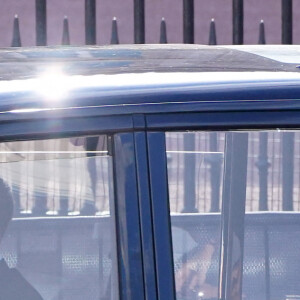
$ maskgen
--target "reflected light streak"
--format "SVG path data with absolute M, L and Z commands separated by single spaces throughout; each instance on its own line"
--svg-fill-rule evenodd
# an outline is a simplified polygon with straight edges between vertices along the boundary
M 48 111 L 51 109 L 47 109 L 33 108 L 25 109 L 27 108 L 23 109 L 17 109 L 11 110 L 8 112 L 13 113 L 28 113 L 37 112 L 44 111 Z
M 194 72 L 187 73 L 183 72 L 165 73 L 156 73 L 152 72 L 146 73 L 105 74 L 89 75 L 68 75 L 63 72 L 63 68 L 58 65 L 49 67 L 37 77 L 23 80 L 16 80 L 0 81 L 0 94 L 13 93 L 25 93 L 23 97 L 30 97 L 31 92 L 38 96 L 41 101 L 53 102 L 56 103 L 69 97 L 71 92 L 85 88 L 95 88 L 104 92 L 112 92 L 116 94 L 118 92 L 122 95 L 130 89 L 130 93 L 137 92 L 135 93 L 144 92 L 148 89 L 152 90 L 155 88 L 163 89 L 168 88 L 178 89 L 185 86 L 186 89 L 189 86 L 196 85 L 200 88 L 221 85 L 253 84 L 257 85 L 266 83 L 280 83 L 289 82 L 293 80 L 293 84 L 298 84 L 300 80 L 300 74 L 296 73 L 282 72 Z M 33 108 L 29 108 L 19 109 L 17 108 L 10 112 L 18 113 L 33 112 Z

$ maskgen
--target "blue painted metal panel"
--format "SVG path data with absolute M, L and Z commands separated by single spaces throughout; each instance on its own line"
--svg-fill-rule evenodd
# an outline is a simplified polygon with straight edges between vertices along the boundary
M 153 219 L 154 239 L 157 275 L 158 299 L 163 300 L 171 300 L 175 299 L 174 271 L 171 232 L 170 215 L 168 195 L 167 164 L 165 142 L 165 133 L 155 133 L 151 132 L 147 134 L 148 143 L 149 163 L 152 207 L 153 211 Z
M 238 108 L 238 103 L 255 110 L 257 104 L 262 108 L 274 109 L 277 106 L 286 104 L 276 102 L 275 100 L 299 100 L 292 103 L 300 106 L 299 101 L 300 88 L 298 80 L 283 81 L 277 80 L 278 81 L 261 83 L 259 80 L 250 83 L 246 82 L 233 82 L 221 83 L 216 81 L 208 86 L 194 83 L 186 84 L 167 84 L 147 85 L 137 86 L 131 85 L 120 88 L 97 86 L 86 88 L 82 87 L 69 92 L 69 96 L 65 99 L 60 101 L 50 101 L 46 100 L 40 95 L 33 91 L 19 92 L 17 85 L 15 89 L 8 92 L 1 92 L 1 81 L 0 84 L 0 111 L 4 112 L 17 109 L 62 109 L 78 107 L 97 107 L 104 111 L 114 111 L 115 114 L 144 113 L 166 111 L 166 107 L 174 111 L 174 106 L 179 107 L 183 106 L 186 110 L 188 105 L 189 111 L 195 111 L 202 109 L 209 108 L 213 110 L 224 109 L 228 107 L 234 107 Z M 126 80 L 138 80 L 138 74 L 137 76 Z M 184 77 L 184 74 L 177 75 Z M 110 81 L 114 82 L 113 77 Z M 230 79 L 230 72 L 228 75 Z
M 187 111 L 229 109 L 234 107 L 238 109 L 240 103 L 247 109 L 265 108 L 272 109 L 284 104 L 279 104 L 276 100 L 298 100 L 300 89 L 299 85 L 300 79 L 299 74 L 278 72 L 253 72 L 249 71 L 237 72 L 192 72 L 172 73 L 173 69 L 171 68 L 163 73 L 121 74 L 107 75 L 101 74 L 90 76 L 68 76 L 51 74 L 51 69 L 45 72 L 50 78 L 45 75 L 32 79 L 0 81 L 0 112 L 7 112 L 12 110 L 31 109 L 53 109 L 58 111 L 64 109 L 96 107 L 105 113 L 123 114 L 161 112 L 168 110 L 175 111 L 181 111 L 180 107 Z M 89 72 L 89 64 L 83 69 Z M 298 102 L 294 101 L 293 106 Z
M 124 133 L 114 135 L 114 174 L 116 205 L 116 213 L 117 231 L 120 283 L 120 294 L 122 300 L 128 300 L 145 299 L 144 294 L 142 253 L 141 236 L 139 214 L 139 210 L 135 156 L 134 137 L 133 133 Z
M 36 111 L 20 111 L 17 113 L 5 112 L 7 113 L 0 113 L 0 122 L 43 119 L 58 119 L 63 118 L 86 117 L 109 116 L 137 114 L 155 114 L 199 112 L 216 112 L 249 111 L 275 111 L 300 110 L 300 100 L 290 100 L 286 99 L 278 100 L 233 100 L 215 101 L 213 97 L 210 101 L 205 101 L 192 102 L 186 101 L 182 103 L 154 103 L 142 104 L 138 103 L 130 105 L 112 105 L 91 107 L 71 108 L 65 109 L 61 108 L 40 110 Z M 140 124 L 134 127 L 140 127 Z M 157 97 L 153 94 L 153 98 Z
M 194 129 L 208 129 L 221 130 L 226 128 L 235 129 L 242 129 L 255 128 L 259 129 L 264 128 L 278 128 L 276 127 L 286 128 L 300 125 L 300 114 L 298 110 L 290 110 L 288 111 L 253 111 L 245 112 L 241 111 L 221 112 L 191 113 L 179 113 L 160 115 L 161 114 L 147 115 L 146 120 L 146 125 L 149 130 L 157 129 L 155 130 Z
M 137 132 L 134 134 L 135 140 L 136 161 L 137 167 L 138 190 L 139 196 L 139 204 L 141 223 L 141 231 L 143 254 L 144 275 L 145 289 L 145 298 L 148 300 L 156 300 L 157 298 L 156 271 L 155 266 L 154 243 L 153 239 L 152 210 L 150 198 L 149 174 L 148 163 L 146 139 L 146 132 Z
M 133 124 L 132 119 L 128 116 L 108 116 L 106 117 L 78 118 L 69 118 L 47 119 L 32 120 L 12 122 L 0 122 L 0 132 L 1 140 L 23 138 L 36 138 L 45 137 L 49 138 L 54 136 L 63 137 L 68 135 L 83 134 L 88 134 L 90 135 L 100 133 L 108 133 L 132 130 Z

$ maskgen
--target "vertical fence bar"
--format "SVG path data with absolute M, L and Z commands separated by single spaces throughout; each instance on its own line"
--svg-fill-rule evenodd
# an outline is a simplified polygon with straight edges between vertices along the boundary
M 119 44 L 118 28 L 117 21 L 116 17 L 114 17 L 112 21 L 112 27 L 111 38 L 111 42 L 110 42 L 112 45 Z
M 258 44 L 266 44 L 265 33 L 265 29 L 264 22 L 262 19 L 259 26 L 259 37 Z
M 233 0 L 233 12 L 232 10 L 233 18 L 233 44 L 243 44 L 243 29 L 244 17 L 243 0 Z
M 86 45 L 95 45 L 96 43 L 96 1 L 94 0 L 85 0 L 85 41 Z
M 294 132 L 283 132 L 282 137 L 282 207 L 284 211 L 293 211 L 293 193 L 294 173 L 294 150 L 295 136 Z
M 221 176 L 221 171 L 222 157 L 217 154 L 211 154 L 210 157 L 209 162 L 211 166 L 210 167 L 210 171 L 211 193 L 211 207 L 210 211 L 213 212 L 219 212 L 220 210 L 220 198 Z M 217 152 L 218 150 L 218 137 L 217 132 L 212 132 L 209 136 L 210 151 L 213 152 Z
M 160 26 L 160 44 L 166 44 L 167 42 L 167 32 L 166 23 L 164 18 L 162 18 Z
M 258 160 L 256 164 L 257 167 L 259 171 L 259 210 L 262 211 L 267 211 L 268 209 L 268 170 L 269 166 L 268 157 L 268 133 L 266 132 L 260 132 L 259 135 L 259 153 Z
M 36 45 L 39 46 L 45 46 L 47 43 L 47 18 L 46 9 L 47 5 L 46 4 L 46 0 L 36 0 L 35 5 L 36 3 Z
M 217 45 L 216 28 L 215 24 L 215 20 L 213 19 L 212 19 L 210 24 L 209 35 L 209 40 L 208 44 L 211 45 Z
M 292 0 L 282 0 L 282 44 L 292 44 L 293 42 L 293 21 L 292 4 Z
M 11 47 L 21 47 L 21 40 L 19 24 L 19 20 L 18 15 L 15 15 L 14 19 L 13 28 L 13 35 L 12 40 Z
M 183 30 L 184 38 L 183 36 L 184 43 L 189 44 L 193 44 L 194 42 L 194 0 L 183 0 Z
M 135 44 L 144 44 L 145 42 L 145 0 L 134 0 L 134 40 Z
M 196 208 L 196 193 L 195 168 L 196 160 L 194 152 L 195 150 L 195 133 L 184 133 L 184 151 L 187 151 L 184 155 L 184 207 L 182 211 L 184 213 L 190 213 L 199 212 Z
M 70 41 L 69 26 L 68 20 L 67 16 L 64 17 L 63 26 L 63 30 L 62 41 L 62 45 L 70 45 Z

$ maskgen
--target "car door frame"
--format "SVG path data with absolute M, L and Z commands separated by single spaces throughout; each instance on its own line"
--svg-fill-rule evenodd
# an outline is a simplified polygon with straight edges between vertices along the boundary
M 284 129 L 299 128 L 300 124 L 300 111 L 297 106 L 293 109 L 279 110 L 275 110 L 266 106 L 262 109 L 224 111 L 214 110 L 199 112 L 153 113 L 145 116 L 147 132 L 147 138 L 149 166 L 149 175 L 151 187 L 151 197 L 153 220 L 154 236 L 153 236 L 156 260 L 158 299 L 175 299 L 175 291 L 174 272 L 172 248 L 171 225 L 169 209 L 167 167 L 165 131 L 192 131 L 196 130 L 227 131 L 284 128 Z M 233 247 L 232 236 L 238 232 L 242 241 L 241 245 L 243 250 L 243 235 L 245 231 L 244 222 L 245 212 L 245 203 L 240 203 L 236 199 L 227 203 L 223 203 L 222 214 L 222 244 L 220 256 L 220 261 L 222 265 L 219 276 L 219 297 L 223 300 L 230 300 L 231 272 L 230 259 L 235 255 L 239 255 Z M 243 214 L 232 214 L 232 211 L 244 212 Z M 240 272 L 242 272 L 243 265 L 240 265 Z M 238 209 L 233 208 L 238 205 Z
M 56 114 L 54 109 L 49 114 L 42 112 L 43 117 L 39 117 L 38 112 L 20 113 L 3 113 L 0 117 L 0 142 L 9 142 L 21 140 L 32 140 L 58 138 L 104 134 L 110 136 L 111 144 L 108 145 L 109 152 L 113 153 L 113 171 L 115 197 L 116 241 L 118 252 L 118 264 L 119 292 L 120 298 L 126 300 L 145 299 L 145 294 L 144 273 L 139 206 L 137 175 L 136 150 L 135 141 L 134 124 L 132 115 L 99 116 L 95 115 L 89 116 L 83 108 L 81 114 L 79 108 L 74 115 L 71 109 L 66 109 L 62 112 Z M 121 191 L 120 179 L 115 171 L 121 171 L 125 173 L 126 180 L 125 191 L 123 186 Z M 124 155 L 130 156 L 130 163 L 124 166 Z M 125 192 L 125 197 L 121 194 Z

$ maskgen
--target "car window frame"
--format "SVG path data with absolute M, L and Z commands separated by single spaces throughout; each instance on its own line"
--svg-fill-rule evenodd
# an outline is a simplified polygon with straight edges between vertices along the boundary
M 47 118 L 35 118 L 31 120 L 27 117 L 26 120 L 19 119 L 17 114 L 12 114 L 9 121 L 0 119 L 0 141 L 5 142 L 24 141 L 83 136 L 104 134 L 110 136 L 114 140 L 121 135 L 130 142 L 133 151 L 131 154 L 133 158 L 131 167 L 126 171 L 130 182 L 131 188 L 127 189 L 128 209 L 124 209 L 124 204 L 118 199 L 119 189 L 116 178 L 117 174 L 113 171 L 115 199 L 114 209 L 116 212 L 115 216 L 116 238 L 118 262 L 119 295 L 121 299 L 129 300 L 138 299 L 144 299 L 143 262 L 140 232 L 140 219 L 138 197 L 138 191 L 136 171 L 136 160 L 133 130 L 134 128 L 132 115 L 110 116 L 88 116 L 84 115 L 85 111 L 82 109 L 83 117 L 77 110 L 77 116 L 69 117 L 67 109 L 56 118 L 51 117 Z M 117 165 L 125 169 L 120 159 L 120 155 L 113 154 L 113 169 Z M 125 234 L 128 236 L 137 236 L 129 243 L 125 243 L 124 239 L 120 238 Z M 107 150 L 111 153 L 115 152 L 116 141 L 111 142 Z M 121 228 L 117 219 L 124 218 L 126 226 Z M 123 266 L 125 270 L 130 270 L 130 272 L 123 272 L 120 266 Z M 123 254 L 118 250 L 122 248 Z M 133 276 L 135 272 L 139 276 Z
M 300 127 L 300 111 L 298 107 L 288 110 L 274 110 L 270 107 L 262 110 L 253 108 L 250 110 L 218 111 L 217 109 L 204 112 L 161 113 L 153 114 L 149 114 L 145 116 L 147 131 L 148 149 L 150 176 L 151 178 L 151 168 L 153 174 L 160 174 L 160 177 L 156 177 L 155 181 L 160 184 L 163 191 L 160 201 L 153 199 L 151 200 L 157 202 L 157 207 L 153 209 L 153 225 L 165 222 L 167 230 L 164 231 L 165 235 L 161 237 L 162 231 L 158 237 L 156 231 L 154 234 L 155 247 L 164 247 L 169 250 L 167 257 L 173 257 L 170 214 L 167 215 L 166 202 L 169 210 L 169 203 L 167 187 L 167 162 L 165 150 L 165 133 L 168 131 L 187 131 L 191 130 L 208 131 L 229 131 L 269 129 L 296 129 Z M 239 217 L 235 215 L 234 219 L 230 218 L 230 213 L 237 201 L 232 201 L 222 208 L 222 226 L 221 230 L 223 247 L 220 257 L 220 262 L 223 266 L 220 270 L 219 295 L 221 300 L 230 300 L 230 280 L 226 280 L 231 276 L 229 267 L 226 262 L 234 254 L 230 248 L 232 243 L 228 243 L 233 232 L 241 232 L 245 233 L 245 226 L 244 222 L 245 214 L 245 202 L 239 210 L 244 210 L 244 214 Z M 174 290 L 175 286 L 173 259 L 164 262 L 164 267 L 159 267 L 159 260 L 157 257 L 156 262 L 156 267 L 158 271 L 169 276 L 169 280 L 174 282 L 163 283 L 165 277 L 161 280 L 161 284 L 166 284 L 169 288 L 170 299 L 176 299 Z M 154 210 L 165 212 L 155 216 Z M 158 141 L 155 143 L 150 141 L 152 138 Z M 227 236 L 227 241 L 224 245 L 224 237 Z M 243 272 L 243 266 L 242 264 L 239 271 Z M 153 193 L 153 186 L 151 186 L 151 196 Z M 158 291 L 159 289 L 160 281 L 158 277 Z M 161 153 L 164 152 L 165 158 L 159 157 L 164 155 Z M 172 275 L 169 273 L 172 269 Z

